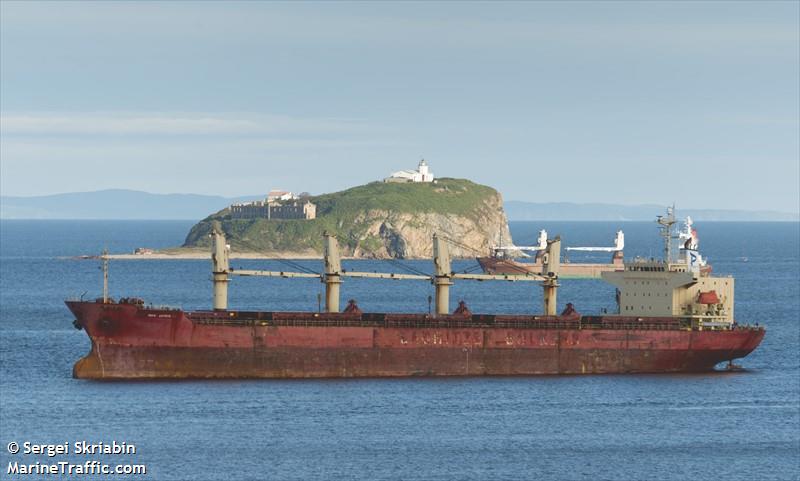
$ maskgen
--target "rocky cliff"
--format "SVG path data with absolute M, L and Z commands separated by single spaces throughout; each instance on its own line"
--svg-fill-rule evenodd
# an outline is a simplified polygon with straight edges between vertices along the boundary
M 383 183 L 377 182 L 335 193 L 316 196 L 311 199 L 317 206 L 317 218 L 312 220 L 232 219 L 227 208 L 212 215 L 195 225 L 187 236 L 184 247 L 208 247 L 211 221 L 219 220 L 234 251 L 274 253 L 285 256 L 296 254 L 322 254 L 322 233 L 327 231 L 337 235 L 343 256 L 374 258 L 430 258 L 432 254 L 431 236 L 435 233 L 450 240 L 451 255 L 455 257 L 471 257 L 488 253 L 491 246 L 503 239 L 506 243 L 511 241 L 501 195 L 492 188 L 461 179 L 441 179 L 436 183 Z

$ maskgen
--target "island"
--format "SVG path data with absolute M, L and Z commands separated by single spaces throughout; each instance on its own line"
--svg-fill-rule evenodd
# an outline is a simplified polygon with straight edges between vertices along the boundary
M 492 246 L 511 239 L 501 194 L 494 189 L 465 179 L 443 178 L 429 181 L 399 180 L 395 177 L 329 194 L 295 197 L 283 192 L 270 193 L 266 201 L 232 205 L 207 217 L 192 227 L 181 249 L 172 250 L 174 254 L 209 251 L 212 222 L 219 221 L 231 246 L 232 256 L 246 257 L 275 256 L 299 258 L 322 256 L 323 232 L 336 235 L 344 256 L 355 258 L 397 259 L 432 258 L 432 237 L 434 233 L 451 241 L 451 254 L 455 257 L 472 257 L 489 252 Z

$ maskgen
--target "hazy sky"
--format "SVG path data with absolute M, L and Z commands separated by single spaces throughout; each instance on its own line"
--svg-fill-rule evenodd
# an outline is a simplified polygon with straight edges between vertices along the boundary
M 507 200 L 678 204 L 683 207 L 800 210 L 800 2 L 696 2 L 362 3 L 188 2 L 162 3 L 16 3 L 2 0 L 0 6 L 0 187 L 3 195 L 31 195 L 112 188 L 233 195 L 261 194 L 275 187 L 320 194 L 379 179 L 396 170 L 414 167 L 423 155 L 436 175 L 467 178 L 498 188 Z

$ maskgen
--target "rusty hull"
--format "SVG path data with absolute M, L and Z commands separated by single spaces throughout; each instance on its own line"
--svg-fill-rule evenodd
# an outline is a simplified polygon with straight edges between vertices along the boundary
M 711 371 L 717 363 L 747 356 L 764 337 L 764 329 L 696 330 L 680 328 L 675 319 L 641 319 L 613 316 L 573 319 L 538 316 L 440 316 L 436 318 L 421 314 L 347 314 L 214 311 L 187 312 L 125 304 L 71 301 L 66 303 L 93 342 L 90 353 L 75 364 L 73 374 L 75 378 L 99 379 L 218 378 L 285 378 L 450 376 L 684 372 Z

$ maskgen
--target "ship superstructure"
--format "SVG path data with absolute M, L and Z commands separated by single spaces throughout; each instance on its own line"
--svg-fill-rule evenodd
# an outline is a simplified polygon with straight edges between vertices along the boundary
M 672 207 L 667 216 L 659 218 L 664 240 L 664 259 L 660 260 L 638 258 L 625 265 L 623 270 L 602 273 L 602 278 L 617 287 L 617 295 L 620 314 L 638 316 L 671 316 L 689 319 L 706 326 L 732 326 L 734 322 L 734 277 L 712 277 L 710 267 L 698 251 L 699 244 L 696 230 L 692 228 L 692 218 L 687 218 L 684 229 L 676 236 L 681 242 L 678 255 L 673 252 L 673 240 L 672 226 L 676 223 Z

